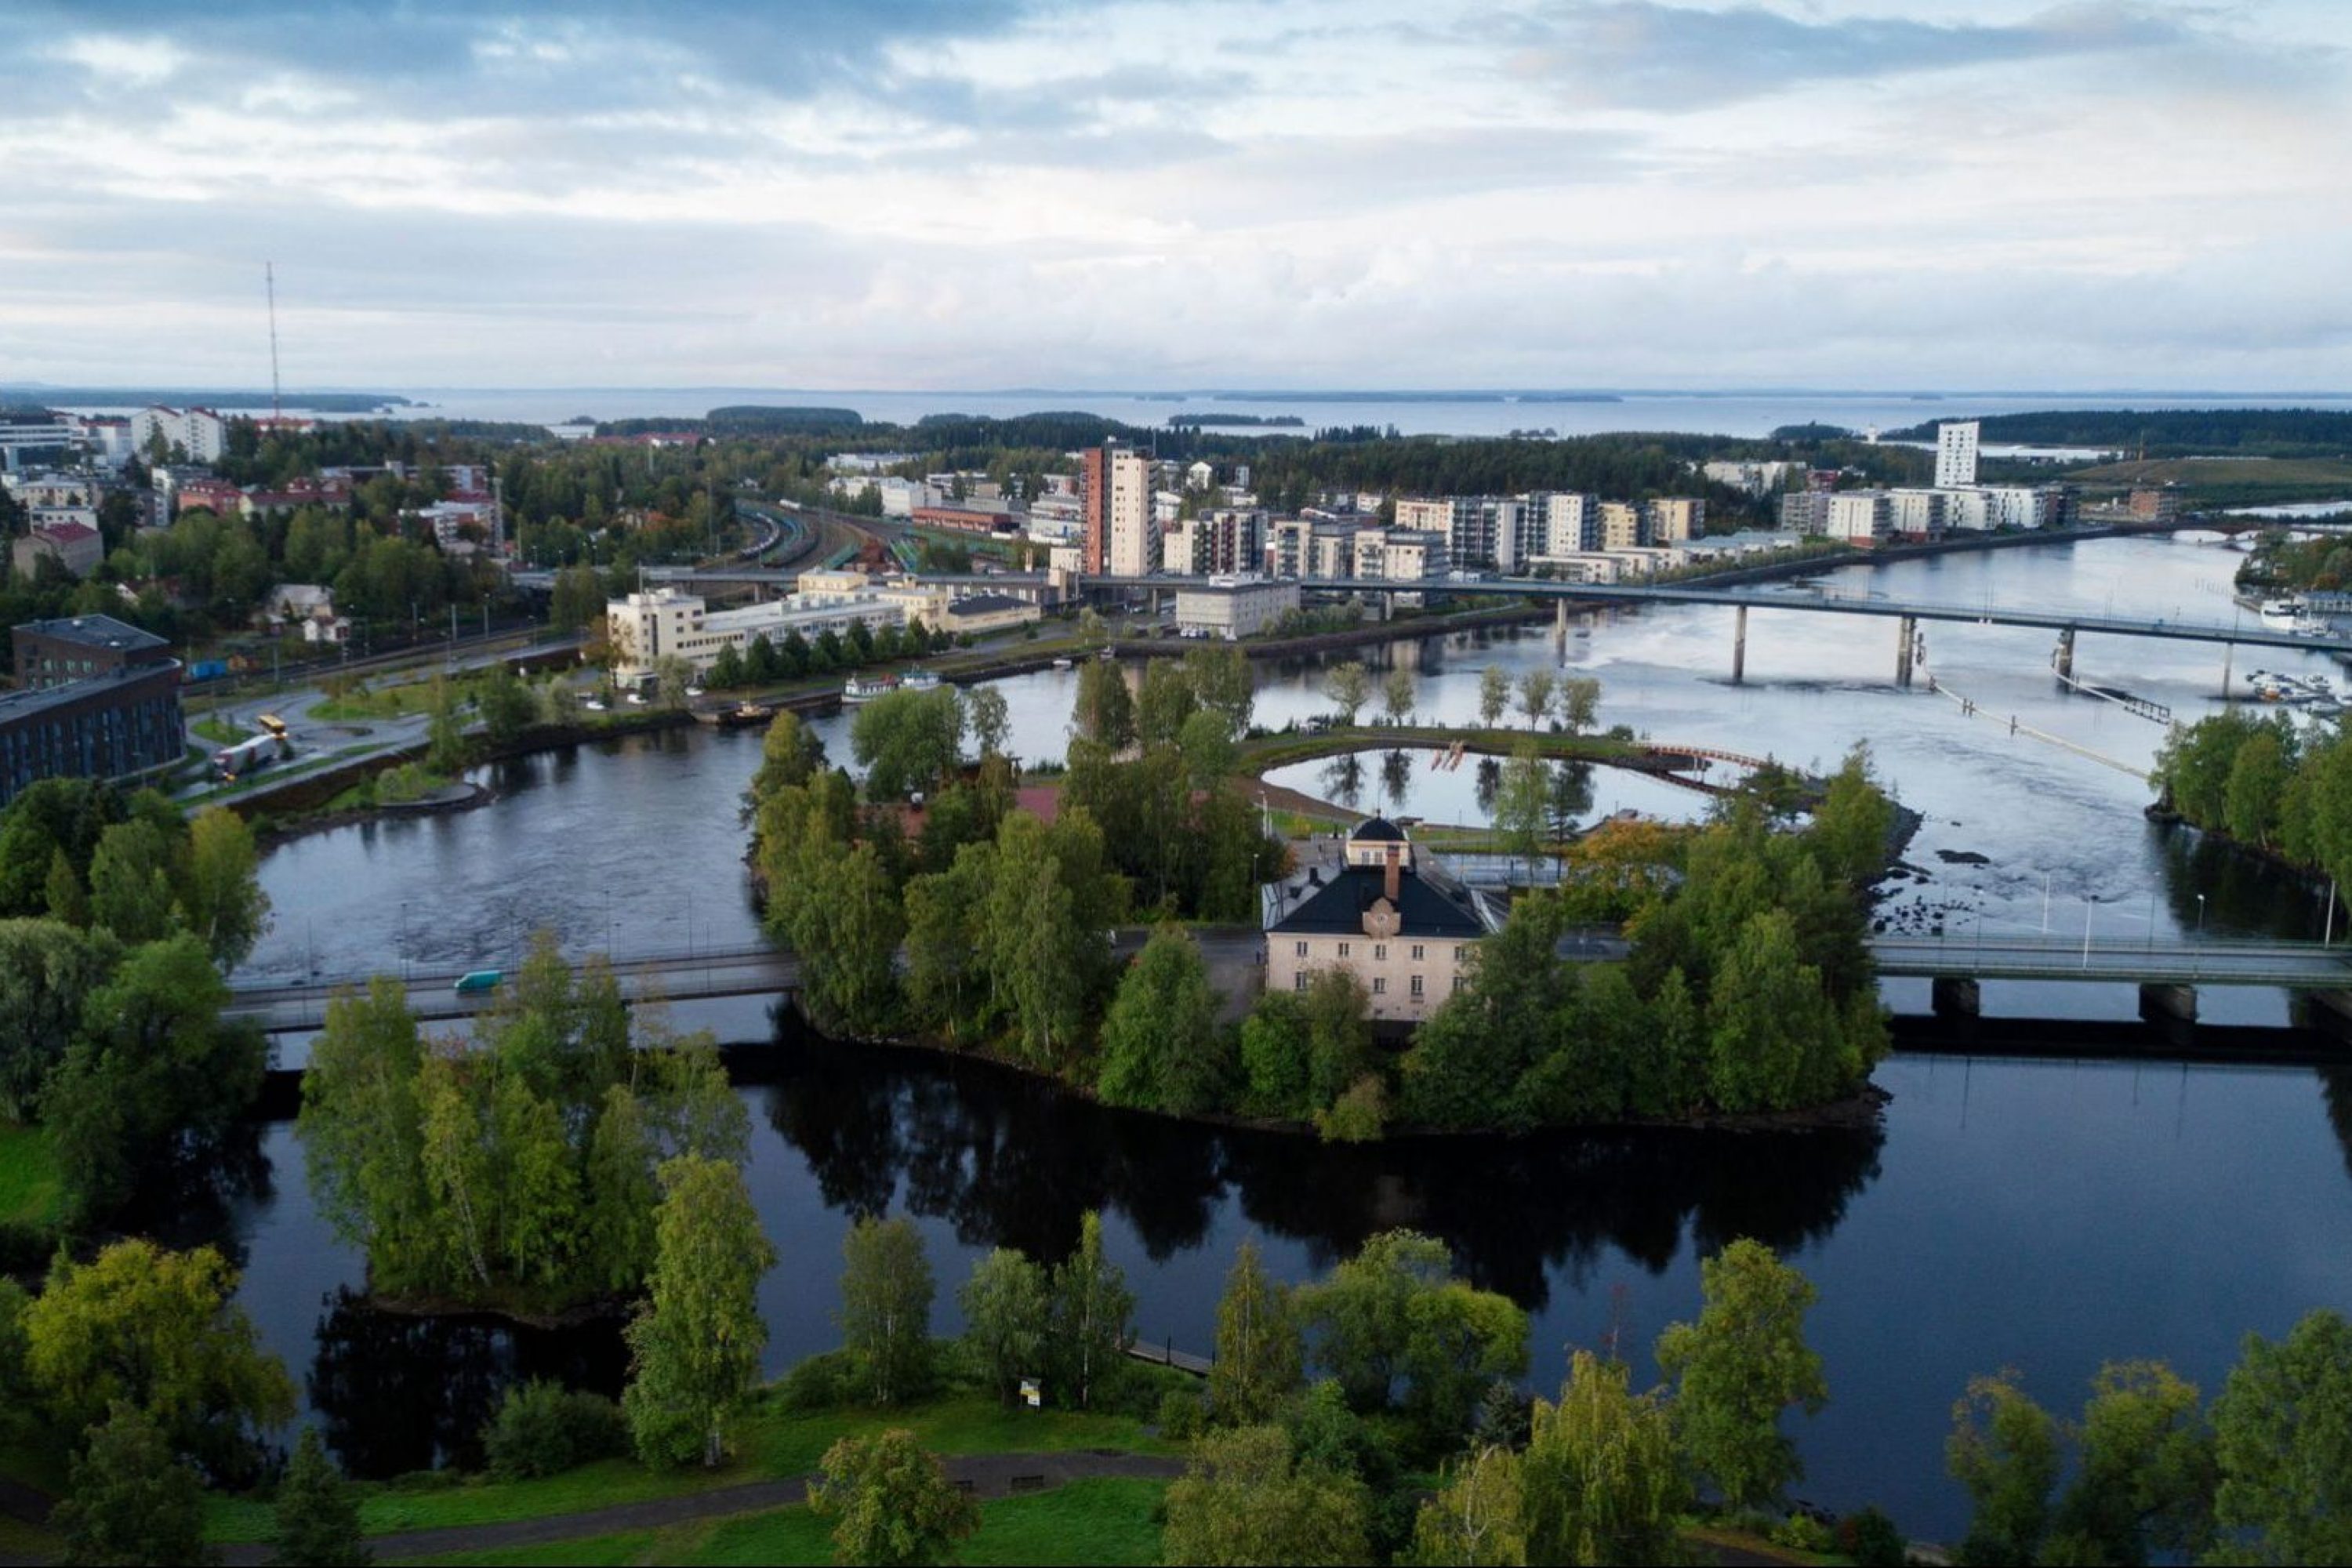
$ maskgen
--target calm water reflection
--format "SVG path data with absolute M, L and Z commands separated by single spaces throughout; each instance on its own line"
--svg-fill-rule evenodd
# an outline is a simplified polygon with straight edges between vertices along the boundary
M 973 1258 L 999 1243 L 1056 1255 L 1095 1205 L 1139 1292 L 1142 1332 L 1203 1348 L 1233 1248 L 1254 1235 L 1286 1278 L 1311 1278 L 1378 1228 L 1412 1224 L 1446 1238 L 1468 1272 L 1535 1312 L 1536 1384 L 1557 1382 L 1567 1345 L 1593 1343 L 1622 1315 L 1637 1347 L 1696 1306 L 1696 1258 L 1728 1236 L 1756 1234 L 1790 1251 L 1823 1289 L 1814 1338 L 1828 1357 L 1833 1404 L 1798 1431 L 1822 1502 L 1881 1501 L 1923 1535 L 1956 1537 L 1966 1510 L 1940 1468 L 1948 1410 L 1969 1374 L 2014 1363 L 2043 1400 L 2072 1407 L 2102 1359 L 2164 1355 L 2211 1391 L 2248 1329 L 2276 1334 L 2314 1305 L 2352 1310 L 2352 1074 L 1896 1058 L 1876 1075 L 1893 1096 L 1882 1134 L 1735 1134 L 1658 1131 L 1356 1150 L 1192 1129 L 1080 1105 L 971 1064 L 845 1051 L 793 1037 L 778 1048 L 779 1081 L 754 1089 L 751 1185 L 784 1262 L 762 1289 L 772 1369 L 835 1342 L 833 1279 L 849 1217 L 887 1209 L 918 1215 L 948 1300 Z M 1896 691 L 1878 625 L 1759 611 L 1751 620 L 1748 685 L 1727 683 L 1730 612 L 1688 609 L 1616 617 L 1561 649 L 1539 633 L 1398 642 L 1358 656 L 1416 672 L 1418 712 L 1461 720 L 1475 714 L 1479 669 L 1570 666 L 1601 677 L 1603 724 L 1801 762 L 1829 761 L 1864 738 L 1905 801 L 1927 816 L 1895 908 L 1960 931 L 2050 928 L 2117 942 L 2207 930 L 2317 934 L 2322 911 L 2309 889 L 2141 819 L 2158 727 L 2052 689 L 2044 636 L 1979 626 L 1931 628 L 1930 670 L 1976 700 L 2111 755 L 2121 770 L 2016 740 L 1924 690 Z M 341 830 L 278 849 L 263 867 L 279 924 L 249 967 L 257 975 L 496 959 L 530 926 L 551 925 L 575 952 L 751 941 L 736 802 L 757 761 L 757 737 L 690 732 L 582 748 L 499 771 L 499 804 L 450 818 Z M 517 1337 L 493 1325 L 393 1323 L 346 1310 L 361 1268 L 319 1225 L 289 1128 L 267 1128 L 242 1191 L 193 1208 L 183 1232 L 223 1234 L 248 1263 L 245 1297 L 270 1346 L 308 1374 L 317 1413 L 355 1467 L 380 1473 L 458 1452 L 506 1380 L 538 1369 L 610 1387 L 621 1367 L 613 1333 Z M 2184 544 L 2124 541 L 1850 571 L 1847 583 L 1925 600 L 2075 603 L 2120 614 L 2216 615 L 2233 557 Z M 2083 668 L 2194 716 L 2212 707 L 2220 659 L 2206 648 L 2084 638 Z M 1059 755 L 1075 676 L 1049 671 L 1003 683 L 1023 755 Z M 1377 752 L 1345 777 L 1369 804 L 1444 790 L 1444 815 L 1485 819 L 1480 772 L 1387 773 Z M 1987 986 L 1987 1009 L 2029 1016 L 2133 1015 L 2130 987 Z M 1324 710 L 1319 663 L 1262 669 L 1258 717 L 1272 727 Z M 2211 992 L 2209 1017 L 2262 1022 L 2284 1012 L 2277 994 Z M 722 1038 L 761 1039 L 767 1026 L 744 1006 L 720 1011 Z M 840 758 L 846 720 L 819 725 Z

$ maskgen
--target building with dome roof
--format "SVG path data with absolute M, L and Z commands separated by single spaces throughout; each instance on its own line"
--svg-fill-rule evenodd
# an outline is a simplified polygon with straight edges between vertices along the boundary
M 1378 816 L 1359 823 L 1348 835 L 1337 868 L 1310 869 L 1295 897 L 1286 899 L 1266 927 L 1268 989 L 1305 991 L 1318 970 L 1345 969 L 1355 974 L 1368 994 L 1370 1016 L 1376 1021 L 1417 1024 L 1465 984 L 1471 953 L 1497 923 L 1488 903 L 1446 873 L 1439 862 L 1415 847 L 1402 827 Z

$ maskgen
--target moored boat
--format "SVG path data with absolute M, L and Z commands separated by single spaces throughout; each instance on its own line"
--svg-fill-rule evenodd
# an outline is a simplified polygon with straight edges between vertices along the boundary
M 887 675 L 870 678 L 853 676 L 845 685 L 842 695 L 845 702 L 854 704 L 868 701 L 898 689 L 899 683 L 895 678 Z

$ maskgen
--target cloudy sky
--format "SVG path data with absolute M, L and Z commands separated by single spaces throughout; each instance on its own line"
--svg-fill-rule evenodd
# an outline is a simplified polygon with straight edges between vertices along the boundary
M 1227 387 L 1748 386 L 2341 389 L 2352 384 L 2352 11 L 2346 0 L 1622 0 L 1051 3 L 1047 0 L 360 0 L 0 1 L 0 381 L 268 384 L 260 262 L 276 261 L 289 384 L 381 386 Z

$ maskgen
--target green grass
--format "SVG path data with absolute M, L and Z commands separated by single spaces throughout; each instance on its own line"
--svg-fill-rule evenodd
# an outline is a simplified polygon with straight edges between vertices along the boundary
M 1007 1410 L 986 1399 L 966 1395 L 891 1412 L 847 1409 L 805 1414 L 786 1413 L 772 1396 L 763 1399 L 737 1431 L 737 1458 L 719 1470 L 654 1470 L 630 1460 L 607 1460 L 534 1481 L 504 1481 L 470 1478 L 463 1483 L 413 1489 L 370 1487 L 362 1500 L 362 1529 L 375 1534 L 556 1515 L 812 1472 L 828 1447 L 844 1436 L 906 1426 L 927 1447 L 942 1454 L 1105 1448 L 1172 1454 L 1179 1448 L 1148 1436 L 1138 1418 L 1055 1411 Z M 265 1540 L 272 1529 L 269 1505 L 248 1498 L 209 1498 L 207 1535 L 221 1542 Z
M 208 718 L 196 720 L 190 727 L 193 732 L 220 746 L 233 745 L 249 737 L 253 732 L 246 728 L 217 718 Z
M 62 1208 L 63 1186 L 50 1136 L 45 1129 L 0 1123 L 0 1222 L 45 1224 L 57 1218 Z
M 970 1564 L 1150 1564 L 1160 1560 L 1160 1529 L 1153 1516 L 1166 1486 L 1161 1481 L 1122 1478 L 1082 1479 L 1045 1493 L 984 1502 L 981 1530 L 957 1551 L 956 1561 Z M 824 1564 L 834 1561 L 829 1524 L 801 1506 L 652 1531 L 415 1560 L 434 1564 L 494 1565 L 674 1563 L 693 1565 Z
M 63 1544 L 59 1537 L 41 1527 L 30 1524 L 0 1512 L 0 1558 L 36 1562 L 56 1562 L 63 1555 Z

